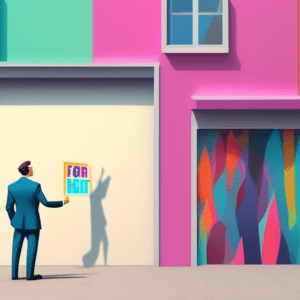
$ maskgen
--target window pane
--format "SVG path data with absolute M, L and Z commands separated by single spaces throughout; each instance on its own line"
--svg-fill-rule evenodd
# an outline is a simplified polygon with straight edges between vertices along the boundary
M 202 15 L 203 16 L 199 16 L 199 44 L 204 44 L 202 45 L 208 44 L 221 45 L 222 43 L 222 16 Z
M 183 44 L 189 45 L 187 44 L 192 44 L 192 16 L 190 15 L 187 16 L 169 15 L 168 30 L 168 44 L 175 45 Z
M 192 0 L 168 0 L 168 12 L 170 13 L 187 12 L 192 12 Z
M 199 0 L 199 12 L 222 12 L 222 4 L 221 6 L 222 0 Z

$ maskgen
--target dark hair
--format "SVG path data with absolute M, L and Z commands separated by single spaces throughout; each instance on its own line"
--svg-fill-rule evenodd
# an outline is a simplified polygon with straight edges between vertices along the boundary
M 24 166 L 24 168 L 20 170 L 20 173 L 25 176 L 26 175 L 29 173 L 29 169 L 27 165 L 25 168 Z

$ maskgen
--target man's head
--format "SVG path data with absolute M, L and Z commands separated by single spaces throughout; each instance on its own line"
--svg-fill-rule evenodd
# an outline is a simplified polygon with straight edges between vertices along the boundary
M 31 165 L 30 167 L 31 163 L 30 161 L 25 161 L 27 162 L 22 163 L 19 167 L 18 169 L 21 174 L 26 177 L 34 176 L 33 175 L 33 169 Z

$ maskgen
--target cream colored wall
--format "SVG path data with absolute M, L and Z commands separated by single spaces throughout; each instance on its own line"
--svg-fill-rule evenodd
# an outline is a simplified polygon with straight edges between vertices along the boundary
M 93 187 L 96 187 L 103 167 L 104 169 L 104 180 L 109 176 L 111 177 L 106 196 L 102 202 L 104 214 L 107 222 L 106 230 L 108 239 L 108 265 L 153 265 L 153 106 L 112 106 L 106 105 L 94 106 L 15 106 L 0 106 L 0 166 L 1 170 L 0 187 L 1 204 L 0 211 L 0 265 L 11 265 L 11 248 L 13 231 L 5 209 L 7 186 L 21 177 L 17 169 L 19 164 L 26 160 L 30 160 L 34 169 L 32 180 L 39 182 L 48 201 L 63 199 L 63 161 L 88 163 L 92 168 Z M 91 223 L 90 200 L 88 196 L 75 196 L 70 198 L 71 202 L 62 208 L 52 209 L 39 205 L 42 224 L 37 260 L 37 265 L 82 265 L 82 256 L 89 251 L 91 242 Z M 20 264 L 26 264 L 26 255 L 27 243 L 24 243 Z M 104 264 L 102 244 L 96 264 Z

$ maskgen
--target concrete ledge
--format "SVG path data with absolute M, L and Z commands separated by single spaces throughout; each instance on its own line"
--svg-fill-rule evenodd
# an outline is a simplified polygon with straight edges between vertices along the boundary
M 128 65 L 58 65 L 27 65 L 3 64 L 0 64 L 0 78 L 154 78 L 154 72 L 155 64 L 151 65 L 144 64 L 134 65 L 136 64 Z
M 246 109 L 244 110 L 253 109 L 262 109 L 266 110 L 275 109 L 285 110 L 292 109 L 300 109 L 300 96 L 296 95 L 296 96 L 257 96 L 201 96 L 193 95 L 191 101 L 191 109 L 198 110 L 214 110 L 237 109 Z

